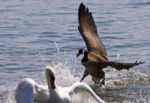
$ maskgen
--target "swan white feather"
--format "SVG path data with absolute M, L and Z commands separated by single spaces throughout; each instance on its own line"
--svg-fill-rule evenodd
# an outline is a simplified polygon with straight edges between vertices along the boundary
M 105 103 L 101 98 L 97 96 L 94 92 L 87 84 L 79 82 L 74 83 L 72 86 L 68 87 L 64 87 L 56 86 L 54 80 L 55 80 L 54 73 L 54 68 L 50 67 L 52 66 L 47 66 L 46 69 L 46 75 L 48 86 L 45 86 L 37 84 L 36 82 L 29 78 L 26 78 L 21 81 L 18 85 L 17 89 L 16 90 L 16 94 L 15 98 L 17 102 L 18 103 L 34 103 L 35 100 L 38 103 L 72 103 L 72 95 L 77 93 L 85 91 L 89 94 L 99 103 Z
M 17 101 L 17 103 L 33 103 L 35 99 L 35 85 L 37 85 L 36 82 L 29 78 L 26 78 L 22 80 L 18 85 L 17 89 L 16 90 L 16 94 L 15 98 Z

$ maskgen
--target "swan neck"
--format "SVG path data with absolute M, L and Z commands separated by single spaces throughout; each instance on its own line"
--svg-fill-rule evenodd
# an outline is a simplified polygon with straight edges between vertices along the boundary
M 49 91 L 54 90 L 56 88 L 55 81 L 52 77 L 51 79 L 47 73 L 47 77 L 45 78 L 47 78 L 47 82 Z
M 56 88 L 55 81 L 50 80 L 46 81 L 48 82 L 48 87 L 49 91 L 54 90 Z

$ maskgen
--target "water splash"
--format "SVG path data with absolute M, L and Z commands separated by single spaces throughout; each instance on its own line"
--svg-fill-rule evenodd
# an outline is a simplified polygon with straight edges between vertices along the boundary
M 56 41 L 54 42 L 57 50 L 57 61 L 59 61 L 59 60 L 60 55 L 59 57 L 60 53 L 59 47 Z
M 0 85 L 0 103 L 15 103 L 15 97 L 14 99 L 15 89 L 16 85 L 12 87 L 12 85 L 7 84 L 5 85 Z
M 118 62 L 119 60 L 120 54 L 118 52 L 117 56 L 116 60 L 117 59 Z
M 57 52 L 57 60 L 52 62 L 53 67 L 56 68 L 56 76 L 57 84 L 63 86 L 69 86 L 78 81 L 79 81 L 83 74 L 83 70 L 85 69 L 79 71 L 75 69 L 77 69 L 79 64 L 78 64 L 75 56 L 71 54 L 75 54 L 74 53 L 68 52 L 66 50 L 62 52 L 60 50 L 57 43 L 54 44 L 56 44 Z M 104 90 L 108 95 L 108 91 L 106 90 L 112 90 L 110 91 L 118 90 L 124 88 L 128 88 L 126 87 L 130 84 L 134 84 L 141 83 L 139 84 L 146 83 L 150 83 L 150 78 L 148 74 L 142 73 L 136 68 L 134 68 L 129 71 L 124 70 L 120 71 L 110 68 L 106 68 L 108 69 L 105 69 L 106 75 L 106 85 L 102 87 L 102 90 Z M 14 98 L 14 92 L 17 85 L 17 83 L 12 86 L 11 82 L 10 84 L 1 85 L 0 87 L 1 93 L 0 95 L 2 95 L 0 99 L 0 102 L 3 103 L 15 103 Z M 86 94 L 78 94 L 80 95 L 75 95 L 75 98 L 72 99 L 77 100 L 79 101 L 73 102 L 74 103 L 94 103 L 96 102 L 92 99 L 93 98 L 88 96 L 82 97 L 82 96 Z M 46 84 L 44 73 L 44 70 L 46 69 L 43 69 L 42 75 L 42 79 L 41 76 L 40 78 L 38 72 L 35 78 L 37 79 L 39 84 Z M 138 101 L 146 101 L 142 103 L 145 103 L 149 100 L 144 98 L 147 98 L 143 96 L 142 92 L 138 93 L 142 96 L 135 101 L 138 103 Z M 93 83 L 90 76 L 89 76 L 83 81 L 90 85 L 93 85 Z M 123 100 L 123 103 L 131 103 L 132 101 L 133 100 L 128 100 L 127 95 L 125 95 L 125 100 Z M 105 99 L 106 98 L 104 95 L 101 95 L 105 93 L 101 92 L 100 94 L 101 98 L 102 96 L 106 101 L 109 101 L 109 99 Z M 100 91 L 96 91 L 97 93 Z M 133 96 L 137 97 L 134 95 L 133 95 Z M 119 98 L 121 98 L 120 96 Z M 111 100 L 110 102 L 112 102 Z M 119 56 L 118 57 L 119 59 Z M 117 97 L 118 99 L 118 96 Z M 77 98 L 79 99 L 76 99 Z

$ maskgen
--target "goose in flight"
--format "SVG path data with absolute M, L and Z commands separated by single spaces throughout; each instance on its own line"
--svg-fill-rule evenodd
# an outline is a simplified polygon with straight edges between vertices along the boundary
M 76 94 L 80 92 L 86 92 L 92 96 L 97 102 L 98 103 L 105 103 L 101 98 L 97 96 L 94 92 L 87 84 L 79 82 L 74 83 L 72 86 L 68 87 L 61 87 L 56 85 L 55 80 L 55 75 L 54 68 L 50 67 L 52 66 L 47 66 L 46 68 L 46 72 L 47 86 L 40 85 L 36 83 L 36 82 L 29 78 L 26 78 L 24 79 L 19 83 L 17 88 L 16 91 L 15 100 L 16 98 L 17 103 L 35 103 L 33 102 L 42 103 L 72 103 L 72 98 L 71 98 L 73 94 Z
M 128 70 L 132 67 L 136 66 L 137 65 L 143 64 L 145 62 L 137 62 L 137 61 L 134 63 L 123 63 L 115 61 L 109 61 L 107 57 L 107 54 L 106 49 L 99 36 L 98 35 L 97 29 L 92 14 L 86 6 L 82 3 L 81 3 L 79 7 L 78 14 L 78 18 L 79 24 L 78 29 L 82 37 L 85 42 L 87 49 L 88 50 L 82 49 L 84 48 L 79 49 L 78 53 L 77 54 L 77 58 L 80 54 L 84 54 L 84 55 L 81 61 L 82 65 L 86 68 L 85 69 L 82 79 L 81 77 L 81 81 L 84 80 L 85 77 L 90 74 L 92 76 L 92 80 L 96 83 L 99 83 L 101 79 L 102 80 L 101 82 L 104 86 L 105 82 L 105 71 L 104 73 L 103 68 L 107 68 L 105 67 L 110 66 L 117 69 L 118 70 L 126 69 Z

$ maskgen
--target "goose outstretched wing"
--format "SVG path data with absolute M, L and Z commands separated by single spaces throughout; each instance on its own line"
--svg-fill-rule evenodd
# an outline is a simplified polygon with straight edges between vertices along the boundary
M 145 62 L 137 62 L 137 61 L 134 63 L 126 63 L 114 61 L 110 61 L 103 63 L 106 64 L 108 66 L 110 66 L 117 69 L 118 70 L 127 69 L 128 70 L 133 67 L 144 63 Z
M 100 39 L 100 37 L 98 35 L 97 30 L 92 14 L 86 6 L 85 8 L 85 6 L 82 2 L 79 7 L 78 16 L 79 24 L 78 28 L 80 33 L 84 40 L 87 47 L 88 51 L 94 51 L 103 57 L 107 58 L 107 53 L 104 45 Z

